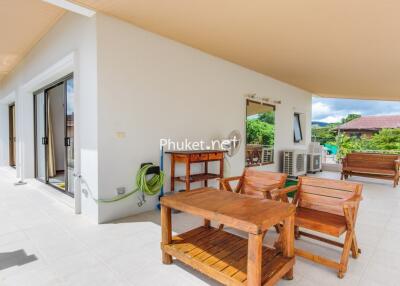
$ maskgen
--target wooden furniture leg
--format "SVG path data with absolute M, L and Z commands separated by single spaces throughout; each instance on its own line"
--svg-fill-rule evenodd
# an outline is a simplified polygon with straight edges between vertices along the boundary
M 186 186 L 185 191 L 190 191 L 190 171 L 191 167 L 189 159 L 187 159 L 186 162 L 186 173 L 185 180 Z
M 292 258 L 295 254 L 294 249 L 294 215 L 292 215 L 284 220 L 283 227 L 281 228 L 282 230 L 282 246 L 283 256 Z M 292 268 L 286 273 L 287 274 L 283 277 L 288 280 L 292 280 L 293 278 L 293 268 Z
M 350 208 L 344 208 L 344 212 L 348 229 L 347 230 L 344 243 L 343 250 L 340 261 L 340 266 L 339 270 L 338 275 L 339 278 L 343 278 L 347 270 L 348 261 L 351 248 L 353 244 L 354 230 L 353 221 L 353 217 L 352 212 Z
M 162 246 L 170 244 L 172 240 L 172 235 L 171 214 L 171 209 L 162 205 L 161 206 L 161 220 L 162 240 Z M 172 262 L 172 256 L 168 254 L 162 249 L 162 260 L 163 264 L 171 264 Z
M 207 175 L 208 171 L 208 161 L 206 161 L 204 162 L 205 166 L 204 164 L 205 169 L 204 167 L 204 173 L 206 173 Z M 204 182 L 204 187 L 208 187 L 208 182 L 206 179 Z
M 204 219 L 204 226 L 208 228 L 210 228 L 211 225 L 211 221 L 207 219 Z
M 170 188 L 171 192 L 174 192 L 175 186 L 175 159 L 173 155 L 171 157 L 171 183 Z
M 261 280 L 262 252 L 263 234 L 253 234 L 249 233 L 248 242 L 248 250 L 247 273 L 247 286 L 261 286 Z
M 220 161 L 220 178 L 223 178 L 224 176 L 224 159 L 223 157 Z M 222 189 L 222 185 L 220 180 L 219 187 L 221 189 Z

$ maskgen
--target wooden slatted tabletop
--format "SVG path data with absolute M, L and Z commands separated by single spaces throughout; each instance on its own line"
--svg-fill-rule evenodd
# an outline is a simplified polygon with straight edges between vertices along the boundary
M 225 191 L 208 188 L 205 188 L 161 198 L 162 247 L 163 255 L 163 263 L 168 264 L 172 263 L 172 256 L 226 285 L 273 285 L 283 277 L 290 279 L 293 277 L 294 253 L 294 219 L 295 209 L 292 205 L 269 200 L 261 200 Z M 172 238 L 171 221 L 171 207 L 191 214 L 200 216 L 205 219 L 205 225 L 176 236 Z M 263 234 L 270 227 L 283 221 L 283 226 L 281 235 L 282 249 L 273 249 L 263 246 Z M 214 220 L 225 225 L 244 231 L 248 233 L 248 240 L 210 226 L 209 220 Z

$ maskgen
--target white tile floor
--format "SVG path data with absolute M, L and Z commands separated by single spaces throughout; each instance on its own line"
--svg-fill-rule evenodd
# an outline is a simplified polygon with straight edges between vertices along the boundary
M 47 193 L 56 191 L 33 181 L 26 185 L 14 187 L 13 170 L 6 168 L 0 168 L 0 285 L 7 286 L 52 285 L 96 286 L 107 285 L 217 285 L 219 284 L 179 263 L 168 266 L 161 264 L 159 246 L 160 232 L 158 211 L 150 212 L 109 224 L 94 225 L 83 217 L 74 215 L 68 201 L 51 198 Z M 334 271 L 298 258 L 295 267 L 295 279 L 291 281 L 281 281 L 279 285 L 313 286 L 336 285 L 375 285 L 389 286 L 400 285 L 400 188 L 393 189 L 390 182 L 359 178 L 352 178 L 364 182 L 364 200 L 361 205 L 357 229 L 358 240 L 363 253 L 358 260 L 350 259 L 348 272 L 343 280 L 338 279 Z M 174 231 L 179 232 L 186 230 L 200 223 L 199 219 L 182 213 L 173 215 L 173 223 Z M 302 247 L 308 248 L 333 258 L 339 257 L 339 251 L 330 247 L 323 247 L 305 240 L 295 242 Z M 339 174 L 323 172 L 321 176 L 337 178 Z M 272 243 L 274 234 L 267 234 L 266 244 Z

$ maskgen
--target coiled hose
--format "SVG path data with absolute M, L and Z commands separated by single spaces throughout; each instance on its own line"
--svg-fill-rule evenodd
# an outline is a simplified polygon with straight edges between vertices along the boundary
M 130 192 L 125 194 L 119 195 L 109 199 L 95 199 L 96 202 L 101 203 L 110 203 L 119 201 L 126 198 L 139 191 L 144 192 L 142 193 L 150 196 L 153 196 L 159 193 L 164 182 L 164 172 L 160 170 L 160 175 L 156 174 L 152 176 L 149 180 L 146 180 L 146 174 L 149 168 L 155 166 L 150 164 L 146 164 L 139 170 L 136 176 L 136 182 L 137 188 Z

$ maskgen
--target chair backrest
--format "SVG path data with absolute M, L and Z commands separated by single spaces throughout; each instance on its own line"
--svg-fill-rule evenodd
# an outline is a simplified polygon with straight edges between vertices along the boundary
M 262 193 L 256 191 L 259 189 L 267 188 L 272 185 L 278 185 L 279 188 L 283 188 L 286 182 L 287 174 L 283 173 L 279 173 L 261 170 L 256 169 L 252 168 L 246 168 L 243 173 L 242 178 L 242 182 L 240 182 L 241 185 L 239 191 L 244 194 L 254 195 L 262 197 Z
M 320 211 L 343 216 L 343 202 L 348 199 L 356 195 L 361 195 L 362 189 L 362 184 L 353 182 L 344 181 L 312 177 L 299 177 L 299 187 L 297 197 L 299 207 L 307 208 Z
M 393 170 L 395 166 L 395 160 L 398 160 L 400 157 L 399 155 L 382 154 L 374 153 L 350 153 L 346 155 L 345 165 L 349 167 L 359 167 L 366 168 L 370 167 L 376 169 Z

